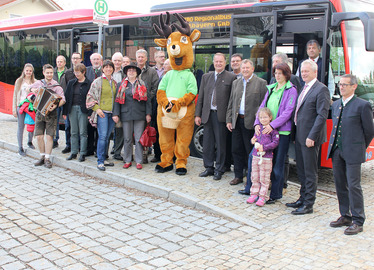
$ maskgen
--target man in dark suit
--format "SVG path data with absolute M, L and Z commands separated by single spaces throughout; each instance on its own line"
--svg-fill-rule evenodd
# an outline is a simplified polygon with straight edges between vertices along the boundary
M 313 61 L 308 59 L 303 62 L 301 66 L 301 74 L 305 85 L 298 99 L 295 111 L 296 137 L 295 144 L 297 172 L 299 180 L 301 184 L 300 193 L 300 198 L 295 202 L 286 204 L 287 207 L 298 208 L 291 213 L 297 215 L 312 213 L 316 195 L 318 171 L 318 156 L 320 147 L 326 140 L 326 120 L 328 115 L 330 100 L 329 91 L 327 87 L 317 80 L 317 75 L 318 65 Z
M 365 219 L 363 196 L 361 185 L 361 165 L 366 159 L 366 150 L 370 143 L 374 135 L 373 112 L 370 103 L 354 95 L 357 85 L 357 80 L 355 76 L 349 74 L 342 76 L 339 85 L 340 91 L 342 98 L 333 103 L 332 108 L 333 129 L 330 138 L 328 152 L 328 157 L 332 157 L 334 178 L 339 205 L 339 209 L 341 216 L 337 220 L 330 223 L 330 227 L 336 227 L 349 226 L 343 233 L 347 235 L 353 235 L 363 231 L 363 226 Z
M 199 127 L 203 122 L 204 126 L 203 149 L 203 159 L 205 171 L 199 174 L 200 177 L 206 177 L 210 175 L 214 175 L 213 180 L 220 180 L 225 170 L 226 146 L 227 129 L 226 128 L 226 113 L 231 91 L 232 82 L 236 79 L 236 75 L 227 71 L 225 71 L 226 59 L 225 55 L 221 53 L 216 53 L 213 60 L 215 71 L 203 75 L 200 87 L 198 99 L 195 112 L 195 122 Z M 214 165 L 214 161 L 216 161 L 215 167 Z
M 243 172 L 247 166 L 249 153 L 252 151 L 253 146 L 250 141 L 254 134 L 254 123 L 257 111 L 262 102 L 267 91 L 266 82 L 265 80 L 258 77 L 254 72 L 254 66 L 252 60 L 244 59 L 241 64 L 241 71 L 242 77 L 234 81 L 226 114 L 226 123 L 227 128 L 232 134 L 232 153 L 234 161 L 234 171 L 235 177 L 230 183 L 230 185 L 236 185 L 243 182 Z
M 102 56 L 98 53 L 92 53 L 90 57 L 91 64 L 92 65 L 87 67 L 86 76 L 88 80 L 92 83 L 96 78 L 101 77 L 102 73 Z M 87 156 L 94 155 L 94 152 L 96 152 L 97 139 L 98 139 L 97 129 L 94 127 L 89 123 L 87 127 L 88 138 L 87 147 Z
M 317 64 L 318 68 L 317 79 L 322 82 L 324 81 L 325 76 L 322 76 L 322 68 L 323 60 L 320 56 L 321 50 L 321 46 L 317 40 L 309 40 L 306 45 L 306 50 L 308 57 L 308 59 L 313 61 Z M 335 86 L 333 74 L 330 63 L 326 68 L 328 72 L 326 70 L 325 74 L 328 74 L 328 87 L 330 94 L 330 99 L 331 99 L 335 92 Z M 302 60 L 299 64 L 296 74 L 300 79 L 301 85 L 301 87 L 304 87 L 304 81 L 302 80 L 301 69 L 301 63 L 306 60 Z

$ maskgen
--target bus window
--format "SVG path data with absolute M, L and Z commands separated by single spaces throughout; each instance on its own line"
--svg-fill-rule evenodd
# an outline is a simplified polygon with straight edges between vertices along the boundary
M 334 82 L 336 85 L 339 81 L 341 76 L 345 74 L 345 64 L 343 46 L 342 39 L 342 35 L 339 27 L 339 31 L 337 31 L 333 32 L 331 36 L 330 51 L 330 64 L 331 68 L 329 71 L 333 73 Z M 340 93 L 335 93 L 338 94 Z
M 252 60 L 255 66 L 255 71 L 256 75 L 268 81 L 269 79 L 270 72 L 268 72 L 271 65 L 271 51 L 272 45 L 271 41 L 272 37 L 273 21 L 273 16 L 263 16 L 259 17 L 234 18 L 233 23 L 233 53 L 241 53 L 244 57 Z
M 359 85 L 355 92 L 358 96 L 370 102 L 374 109 L 374 65 L 373 67 L 374 59 L 374 53 L 365 50 L 365 43 L 363 33 L 363 24 L 359 21 L 345 21 L 348 47 L 348 54 L 350 62 L 350 73 L 357 76 Z

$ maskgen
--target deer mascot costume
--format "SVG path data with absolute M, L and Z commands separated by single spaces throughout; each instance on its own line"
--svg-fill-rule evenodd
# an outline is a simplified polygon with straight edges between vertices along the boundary
M 188 157 L 190 153 L 189 149 L 189 145 L 193 135 L 195 106 L 194 100 L 197 93 L 197 84 L 194 76 L 190 69 L 194 61 L 193 49 L 192 44 L 200 38 L 201 32 L 195 29 L 191 32 L 188 22 L 179 14 L 173 14 L 180 22 L 181 26 L 175 23 L 170 26 L 170 15 L 167 11 L 166 16 L 166 23 L 164 23 L 162 14 L 160 14 L 160 27 L 154 25 L 155 31 L 164 38 L 160 39 L 155 39 L 155 43 L 161 47 L 167 48 L 170 64 L 173 70 L 169 71 L 163 78 L 159 85 L 157 93 L 157 101 L 158 105 L 157 116 L 157 121 L 159 132 L 159 142 L 162 154 L 161 157 L 161 162 L 156 165 L 155 172 L 164 173 L 173 169 L 173 157 L 176 156 L 176 175 L 185 175 L 187 172 L 186 166 Z M 184 109 L 185 113 L 176 129 L 172 129 L 163 124 L 162 118 L 168 113 L 179 113 Z M 172 32 L 171 26 L 173 26 L 180 32 Z

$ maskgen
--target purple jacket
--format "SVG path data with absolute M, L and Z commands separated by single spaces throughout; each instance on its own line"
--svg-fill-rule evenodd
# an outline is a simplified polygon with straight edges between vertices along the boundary
M 263 150 L 265 151 L 265 155 L 262 157 L 268 158 L 272 158 L 273 156 L 273 150 L 278 146 L 279 142 L 279 134 L 277 130 L 275 129 L 271 132 L 268 134 L 262 134 L 263 128 L 262 124 L 258 124 L 260 125 L 260 134 L 258 137 L 256 134 L 253 136 L 257 138 L 257 142 L 263 145 Z M 254 149 L 253 154 L 253 156 L 258 156 L 257 153 L 257 149 Z
M 290 81 L 288 81 L 279 105 L 279 107 L 276 118 L 270 123 L 271 126 L 279 131 L 291 131 L 292 123 L 293 120 L 292 117 L 296 102 L 298 97 L 297 90 Z M 265 107 L 269 97 L 270 93 L 276 85 L 276 83 L 274 84 L 268 85 L 268 91 L 265 96 L 259 108 Z M 254 125 L 255 126 L 260 124 L 259 119 L 257 114 L 256 119 Z

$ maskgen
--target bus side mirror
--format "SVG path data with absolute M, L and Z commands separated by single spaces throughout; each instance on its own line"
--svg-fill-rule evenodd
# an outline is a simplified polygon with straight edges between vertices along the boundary
M 374 13 L 370 12 L 343 12 L 339 13 L 335 13 L 332 15 L 331 24 L 332 27 L 337 27 L 342 21 L 355 20 L 361 20 L 364 26 L 365 46 L 366 50 L 369 51 L 374 51 Z

